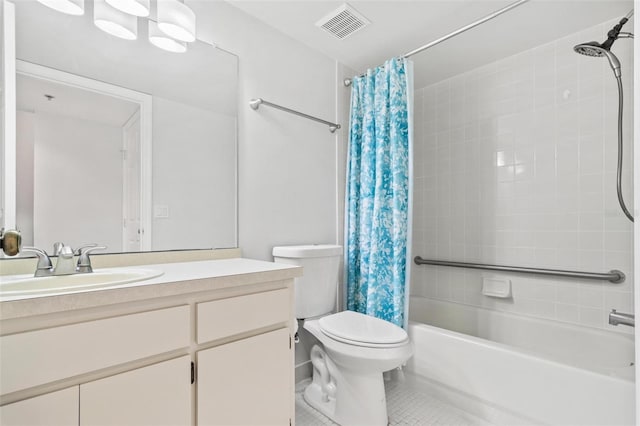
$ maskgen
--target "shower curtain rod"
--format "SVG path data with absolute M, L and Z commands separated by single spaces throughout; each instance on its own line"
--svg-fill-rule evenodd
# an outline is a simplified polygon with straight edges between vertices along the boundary
M 493 19 L 500 15 L 529 1 L 530 0 L 519 0 L 510 4 L 503 8 L 496 11 L 450 33 L 402 55 L 403 58 L 408 58 L 432 47 L 440 43 L 458 35 L 481 24 Z M 352 81 L 349 77 L 343 81 L 345 86 L 351 86 Z

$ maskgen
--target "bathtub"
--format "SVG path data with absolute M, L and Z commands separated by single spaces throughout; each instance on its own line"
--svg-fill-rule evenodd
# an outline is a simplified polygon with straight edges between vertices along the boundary
M 412 297 L 410 301 L 410 317 L 409 334 L 415 345 L 415 352 L 406 369 L 424 379 L 433 393 L 495 424 L 604 425 L 634 425 L 634 392 L 633 341 L 631 336 L 579 326 L 420 297 Z

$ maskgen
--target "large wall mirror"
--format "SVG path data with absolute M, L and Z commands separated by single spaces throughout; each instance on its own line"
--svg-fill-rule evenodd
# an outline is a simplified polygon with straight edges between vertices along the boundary
M 166 52 L 150 44 L 147 35 L 148 20 L 138 20 L 138 40 L 130 41 L 116 38 L 98 29 L 93 22 L 92 2 L 87 1 L 84 16 L 64 15 L 34 1 L 16 1 L 15 5 L 16 19 L 16 147 L 15 206 L 2 206 L 4 210 L 15 209 L 16 227 L 22 231 L 24 246 L 35 246 L 51 252 L 53 243 L 59 241 L 74 247 L 88 243 L 97 243 L 108 246 L 107 252 L 218 248 L 237 247 L 237 88 L 238 60 L 236 56 L 204 42 L 189 43 L 185 53 Z M 3 176 L 3 183 L 12 182 L 11 177 Z

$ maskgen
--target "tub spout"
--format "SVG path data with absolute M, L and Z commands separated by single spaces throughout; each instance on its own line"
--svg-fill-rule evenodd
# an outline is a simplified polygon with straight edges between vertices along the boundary
M 614 309 L 612 309 L 609 315 L 609 324 L 616 326 L 620 324 L 635 327 L 635 317 L 633 314 L 621 313 L 618 312 Z

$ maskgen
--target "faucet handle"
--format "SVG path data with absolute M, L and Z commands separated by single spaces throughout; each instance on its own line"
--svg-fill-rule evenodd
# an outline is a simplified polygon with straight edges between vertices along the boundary
M 82 273 L 88 273 L 93 272 L 89 255 L 92 252 L 98 250 L 105 250 L 108 248 L 105 246 L 98 246 L 94 244 L 82 247 L 78 250 L 79 254 L 79 258 L 77 264 L 77 272 Z
M 89 243 L 91 244 L 86 244 L 81 246 L 74 251 L 74 255 L 76 255 L 80 256 L 85 250 L 89 248 L 93 248 L 98 246 L 98 244 L 94 243 Z
M 22 247 L 20 253 L 35 253 L 38 259 L 35 275 L 37 277 L 49 275 L 53 268 L 51 260 L 45 251 L 34 247 Z

